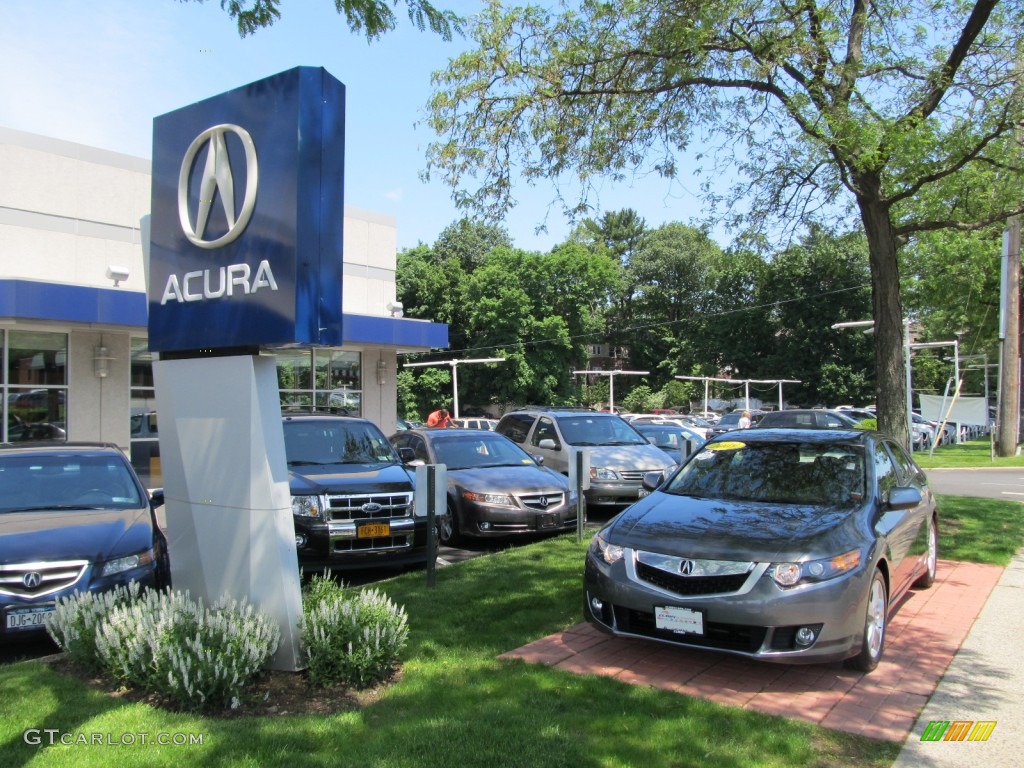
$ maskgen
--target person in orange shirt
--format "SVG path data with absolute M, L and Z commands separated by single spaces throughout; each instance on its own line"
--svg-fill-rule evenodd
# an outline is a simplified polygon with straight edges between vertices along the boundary
M 427 421 L 427 426 L 434 428 L 446 428 L 455 426 L 447 409 L 442 408 L 429 414 Z

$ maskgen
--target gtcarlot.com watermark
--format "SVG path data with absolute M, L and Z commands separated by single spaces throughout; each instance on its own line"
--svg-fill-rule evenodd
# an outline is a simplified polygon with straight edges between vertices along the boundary
M 53 746 L 57 745 L 72 746 L 202 746 L 204 733 L 168 732 L 150 733 L 146 732 L 108 733 L 95 733 L 77 732 L 46 728 L 47 729 L 28 729 L 23 732 L 23 741 L 30 746 Z

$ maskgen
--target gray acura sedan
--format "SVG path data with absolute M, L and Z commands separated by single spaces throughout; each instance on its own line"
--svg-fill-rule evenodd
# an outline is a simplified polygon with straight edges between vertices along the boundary
M 923 473 L 901 446 L 879 433 L 859 430 L 758 429 L 727 433 L 705 444 L 680 470 L 659 485 L 660 476 L 649 476 L 644 484 L 652 492 L 609 522 L 592 540 L 586 560 L 584 583 L 585 617 L 600 628 L 614 634 L 721 651 L 782 663 L 813 663 L 846 660 L 848 666 L 869 673 L 882 658 L 889 613 L 910 587 L 929 587 L 935 579 L 937 556 L 937 521 L 935 503 Z

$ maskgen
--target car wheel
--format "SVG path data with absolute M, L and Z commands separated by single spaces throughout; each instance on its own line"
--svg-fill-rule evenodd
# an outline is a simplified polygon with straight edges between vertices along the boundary
M 914 587 L 919 588 L 929 588 L 934 584 L 937 570 L 938 540 L 937 528 L 934 517 L 929 516 L 927 523 L 928 528 L 927 532 L 928 540 L 926 558 L 926 570 L 914 583 Z
M 876 668 L 883 654 L 887 622 L 888 601 L 885 580 L 880 570 L 876 569 L 869 588 L 861 648 L 859 653 L 845 662 L 847 667 L 866 673 L 870 672 Z
M 439 542 L 447 546 L 453 546 L 461 541 L 461 537 L 458 528 L 457 516 L 454 509 L 450 506 L 448 506 L 445 514 L 438 517 L 437 524 L 437 532 Z

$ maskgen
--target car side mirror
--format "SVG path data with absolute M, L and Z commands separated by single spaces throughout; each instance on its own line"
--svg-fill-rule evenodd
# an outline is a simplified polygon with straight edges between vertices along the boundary
M 665 471 L 652 471 L 644 474 L 642 481 L 642 487 L 649 491 L 654 491 L 664 482 L 665 476 Z
M 536 454 L 531 456 L 535 462 L 539 466 L 543 466 L 544 462 L 544 458 L 541 454 Z
M 547 450 L 556 450 L 556 444 L 554 440 L 550 438 L 546 438 L 539 441 L 538 446 L 539 448 Z
M 149 495 L 151 504 L 154 508 L 165 505 L 165 493 L 163 488 L 156 488 L 149 491 Z
M 924 501 L 918 488 L 914 487 L 892 487 L 889 492 L 887 507 L 891 510 L 898 510 L 911 509 L 919 505 Z
M 402 463 L 409 464 L 415 460 L 415 451 L 409 447 L 398 448 L 398 454 Z

